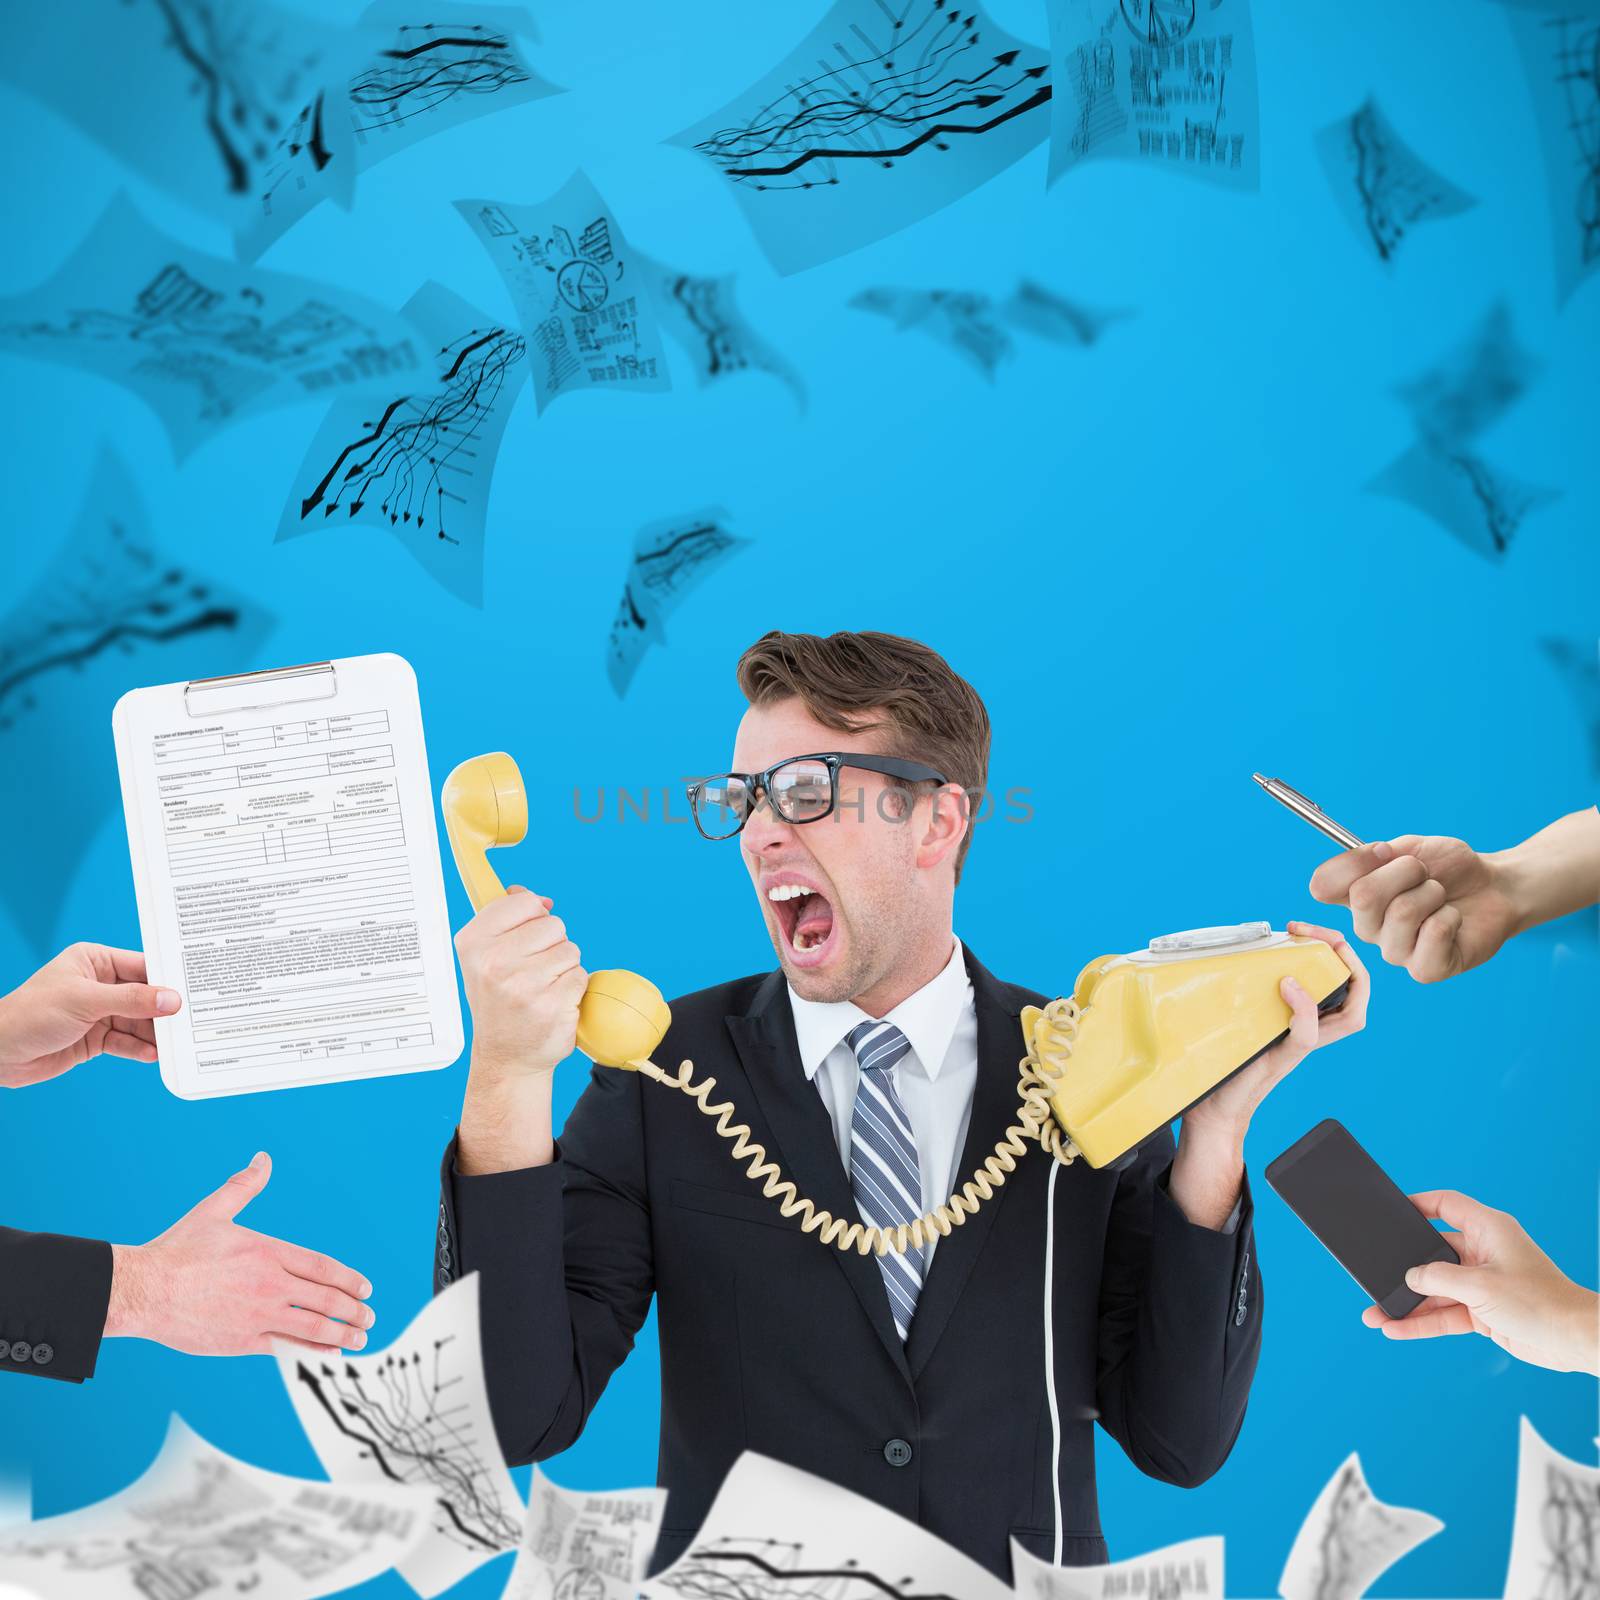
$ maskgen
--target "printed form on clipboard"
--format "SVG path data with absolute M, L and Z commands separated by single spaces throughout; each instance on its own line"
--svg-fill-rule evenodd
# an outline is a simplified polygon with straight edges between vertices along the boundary
M 183 1010 L 155 1023 L 162 1079 L 175 1095 L 199 1098 L 438 1068 L 460 1056 L 463 1034 L 416 677 L 399 655 L 379 654 L 131 691 L 116 704 L 113 723 L 142 938 L 151 982 L 179 989 Z

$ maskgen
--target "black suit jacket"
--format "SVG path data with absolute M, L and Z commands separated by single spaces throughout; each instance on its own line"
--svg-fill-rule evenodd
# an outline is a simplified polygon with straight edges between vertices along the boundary
M 109 1242 L 22 1231 L 0 1227 L 0 1370 L 79 1382 L 93 1375 L 104 1328 L 111 1286 L 112 1252 Z
M 990 1202 L 938 1244 L 906 1344 L 896 1335 L 877 1260 L 825 1246 L 787 1219 L 729 1159 L 730 1145 L 687 1097 L 625 1071 L 597 1067 L 564 1127 L 552 1165 L 470 1178 L 454 1171 L 454 1142 L 444 1156 L 434 1283 L 478 1271 L 488 1395 L 507 1461 L 545 1460 L 573 1443 L 657 1297 L 662 1382 L 658 1479 L 670 1492 L 652 1573 L 686 1549 L 735 1457 L 747 1446 L 837 1482 L 916 1521 L 1008 1580 L 1010 1537 L 1048 1559 L 1053 1529 L 1041 1290 L 1048 1158 L 1032 1147 Z M 1199 1484 L 1225 1461 L 1242 1421 L 1259 1348 L 1261 1300 L 1248 1195 L 1232 1235 L 1191 1225 L 1165 1190 L 1174 1140 L 1163 1130 L 1122 1173 L 1092 1170 L 1081 1159 L 1060 1173 L 1055 1200 L 1054 1359 L 1061 1420 L 1064 1559 L 1071 1565 L 1106 1561 L 1094 1480 L 1094 1424 L 1097 1419 L 1145 1473 L 1181 1485 Z M 839 1217 L 858 1218 L 825 1105 L 803 1070 L 782 970 L 745 978 L 672 1001 L 672 1027 L 653 1059 L 669 1070 L 690 1057 L 804 1193 Z M 979 1068 L 961 1169 L 970 1174 L 1015 1118 L 1022 1005 L 1047 998 L 996 979 L 966 950 L 977 1015 Z

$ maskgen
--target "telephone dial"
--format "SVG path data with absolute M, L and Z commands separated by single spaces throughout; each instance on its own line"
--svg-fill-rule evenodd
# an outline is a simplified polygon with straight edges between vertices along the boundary
M 1071 995 L 1022 1009 L 1017 1117 L 986 1159 L 947 1202 L 909 1224 L 886 1230 L 835 1217 L 798 1193 L 727 1100 L 712 1104 L 715 1078 L 696 1078 L 690 1060 L 670 1074 L 649 1059 L 670 1026 L 670 1009 L 653 982 L 617 968 L 593 973 L 579 1006 L 577 1049 L 601 1066 L 636 1071 L 691 1098 L 731 1145 L 730 1155 L 782 1210 L 826 1243 L 862 1254 L 920 1250 L 933 1236 L 945 1237 L 994 1193 L 1034 1142 L 1063 1165 L 1081 1157 L 1094 1169 L 1121 1165 L 1150 1137 L 1285 1036 L 1291 1013 L 1277 986 L 1291 975 L 1328 1010 L 1342 1002 L 1351 974 L 1326 942 L 1273 931 L 1265 921 L 1168 934 L 1129 954 L 1101 956 L 1082 969 Z M 526 791 L 512 757 L 498 752 L 472 758 L 451 771 L 440 800 L 454 860 L 475 911 L 506 892 L 485 852 L 521 842 L 527 830 Z

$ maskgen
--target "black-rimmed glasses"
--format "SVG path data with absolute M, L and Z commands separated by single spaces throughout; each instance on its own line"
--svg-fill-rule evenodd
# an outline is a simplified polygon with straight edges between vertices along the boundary
M 720 774 L 692 781 L 686 786 L 692 814 L 701 836 L 714 841 L 736 836 L 757 806 L 757 791 L 767 796 L 777 816 L 795 825 L 821 820 L 835 811 L 838 801 L 838 773 L 845 766 L 872 771 L 907 782 L 949 782 L 943 774 L 923 764 L 880 755 L 843 752 L 820 752 L 786 758 L 762 772 Z

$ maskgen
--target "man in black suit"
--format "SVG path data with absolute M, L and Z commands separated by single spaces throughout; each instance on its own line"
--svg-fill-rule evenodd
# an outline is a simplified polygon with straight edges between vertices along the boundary
M 1320 1018 L 1313 998 L 1289 983 L 1290 1035 L 1184 1116 L 1180 1140 L 1163 1131 L 1122 1171 L 1062 1167 L 1053 1192 L 1053 1377 L 1059 1417 L 1059 1466 L 1053 1469 L 1042 1308 L 1050 1159 L 1033 1150 L 977 1214 L 924 1252 L 868 1256 L 825 1246 L 757 1190 L 692 1101 L 630 1073 L 598 1067 L 556 1142 L 551 1129 L 551 1072 L 570 1051 L 588 975 L 549 900 L 521 890 L 485 907 L 457 939 L 475 1029 L 461 1125 L 443 1160 L 435 1283 L 479 1271 L 488 1395 L 508 1460 L 545 1459 L 573 1443 L 656 1298 L 663 1374 L 659 1479 L 671 1492 L 652 1571 L 683 1553 L 738 1452 L 749 1447 L 836 1481 L 915 1520 L 1005 1578 L 1009 1540 L 1072 1565 L 1106 1560 L 1093 1479 L 1096 1419 L 1146 1474 L 1197 1485 L 1225 1461 L 1241 1423 L 1260 1342 L 1261 1296 L 1241 1147 L 1254 1106 L 1308 1051 L 1364 1025 L 1367 974 L 1341 937 L 1325 932 L 1353 974 L 1343 1010 Z M 689 1057 L 803 1193 L 839 1218 L 902 1225 L 961 1185 L 1016 1119 L 1021 1007 L 1047 997 L 995 978 L 952 932 L 952 898 L 970 836 L 969 799 L 984 789 L 990 725 L 980 697 L 931 649 L 887 634 L 767 634 L 741 658 L 738 681 L 748 700 L 729 773 L 690 787 L 695 820 L 707 838 L 737 838 L 781 966 L 672 1001 L 672 1026 L 653 1059 L 669 1071 Z
M 373 1317 L 364 1300 L 371 1288 L 361 1276 L 329 1258 L 239 1227 L 233 1219 L 267 1184 L 271 1158 L 261 1153 L 155 1239 L 141 1246 L 0 1227 L 0 1370 L 80 1383 L 94 1374 L 103 1337 L 141 1337 L 196 1354 L 269 1353 L 276 1337 L 325 1353 L 338 1348 L 361 1349 Z M 101 1053 L 151 1064 L 157 1059 L 153 1019 L 178 1012 L 182 997 L 172 989 L 149 985 L 142 953 L 83 943 L 72 945 L 0 1001 L 0 1087 L 16 1089 L 53 1079 Z

